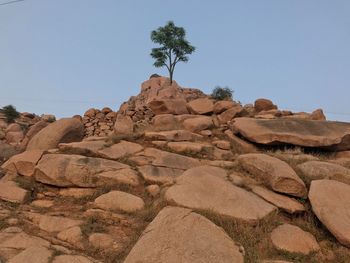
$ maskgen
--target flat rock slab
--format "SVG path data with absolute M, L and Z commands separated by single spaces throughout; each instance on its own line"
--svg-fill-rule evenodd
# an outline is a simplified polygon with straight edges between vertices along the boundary
M 146 132 L 145 135 L 145 139 L 147 140 L 151 140 L 170 141 L 190 141 L 204 138 L 202 136 L 185 130 L 173 130 L 171 131 L 151 132 Z
M 68 143 L 60 143 L 58 146 L 61 152 L 66 153 L 82 155 L 91 156 L 98 156 L 98 152 L 99 150 L 104 148 L 105 142 L 100 140 L 98 141 L 87 141 Z
M 118 143 L 104 149 L 98 151 L 98 153 L 101 157 L 110 159 L 117 160 L 123 157 L 128 156 L 141 151 L 144 150 L 142 146 L 136 143 L 126 141 L 122 141 Z
M 184 171 L 185 170 L 162 167 L 160 167 L 149 165 L 146 165 L 142 166 L 138 166 L 138 169 L 142 177 L 146 182 L 151 183 L 158 183 L 162 184 L 169 183 L 173 183 L 175 179 L 176 178 L 181 175 Z
M 304 231 L 300 228 L 296 226 L 288 224 L 284 224 L 279 226 L 272 231 L 271 236 L 271 240 L 273 244 L 277 249 L 287 251 L 293 253 L 297 253 L 308 254 L 312 252 L 320 250 L 320 248 L 314 236 L 308 232 Z
M 22 153 L 13 156 L 7 161 L 2 165 L 2 168 L 6 170 L 15 172 L 21 175 L 27 176 L 31 176 L 34 174 L 34 170 L 36 165 L 42 156 L 44 151 L 40 150 L 32 150 L 30 151 L 26 151 Z
M 291 195 L 299 197 L 305 197 L 307 193 L 306 187 L 304 183 L 298 176 L 292 168 L 285 162 L 278 159 L 265 154 L 257 154 L 248 154 L 240 155 L 237 160 L 242 167 L 251 174 L 265 183 L 269 187 L 274 191 Z
M 330 179 L 339 181 L 350 184 L 350 170 L 340 165 L 333 163 L 318 161 L 308 161 L 297 166 L 302 172 L 305 176 L 311 180 L 324 179 Z
M 100 208 L 105 210 L 116 211 L 121 211 L 129 213 L 135 212 L 140 210 L 144 208 L 144 202 L 141 198 L 131 194 L 125 192 L 117 191 L 112 191 L 110 192 L 102 195 L 95 199 L 95 205 Z
M 280 118 L 271 120 L 247 118 L 235 118 L 234 127 L 243 137 L 252 142 L 267 145 L 281 145 L 290 144 L 305 147 L 316 147 L 338 151 L 350 149 L 350 123 L 327 121 L 317 121 L 298 119 L 286 119 Z
M 29 196 L 29 192 L 26 190 L 19 187 L 15 182 L 11 181 L 6 181 L 4 182 L 0 182 L 0 199 L 6 201 L 14 203 L 22 203 L 26 201 Z
M 33 236 L 30 236 L 24 232 L 23 232 L 19 229 L 21 231 L 12 231 L 8 228 L 3 230 L 0 233 L 0 250 L 1 248 L 8 249 L 26 249 L 33 246 L 33 245 L 38 246 L 49 247 L 50 243 L 47 241 L 41 238 Z
M 35 169 L 35 179 L 40 182 L 47 184 L 63 187 L 77 186 L 82 187 L 94 187 L 106 184 L 109 181 L 99 175 L 105 172 L 117 171 L 120 174 L 126 175 L 135 173 L 129 166 L 115 161 L 99 158 L 87 157 L 79 155 L 51 154 L 46 154 L 41 159 Z
M 177 262 L 186 263 L 243 263 L 244 259 L 242 254 L 239 252 L 239 248 L 223 230 L 204 217 L 187 209 L 183 208 L 165 207 L 149 225 L 144 232 L 123 263 L 173 263 Z
M 48 248 L 40 246 L 36 246 L 35 245 L 26 249 L 9 260 L 8 263 L 22 263 L 26 262 L 45 263 L 49 263 L 53 252 L 48 249 Z
M 262 198 L 281 209 L 291 214 L 305 211 L 305 207 L 300 203 L 294 199 L 277 193 L 271 191 L 263 187 L 258 186 L 254 186 L 252 189 L 252 193 L 253 192 Z
M 228 181 L 226 172 L 222 168 L 207 166 L 202 166 L 187 170 L 181 176 L 176 179 L 176 184 L 168 189 L 165 194 L 165 199 L 170 202 L 174 203 L 178 205 L 194 209 L 209 210 L 214 213 L 249 222 L 255 222 L 258 220 L 263 218 L 276 210 L 276 207 L 259 198 L 259 197 L 243 189 L 233 185 L 230 181 Z
M 61 256 L 57 256 L 53 259 L 52 263 L 87 263 L 94 263 L 94 261 L 92 261 L 89 259 L 83 256 L 75 255 L 59 255 Z
M 311 182 L 309 194 L 309 199 L 312 206 L 312 209 L 318 218 L 337 239 L 342 244 L 350 248 L 350 186 L 340 182 L 332 180 L 316 180 Z
M 159 150 L 154 148 L 146 148 L 145 150 L 138 154 L 136 155 L 141 156 L 148 158 L 153 166 L 165 167 L 169 168 L 185 170 L 193 167 L 200 166 L 201 162 L 197 159 L 177 154 Z
M 214 148 L 213 147 L 213 146 L 209 144 L 194 142 L 169 142 L 167 145 L 170 149 L 178 153 L 188 153 L 197 154 L 204 151 L 208 151 Z
M 84 126 L 81 121 L 75 118 L 64 118 L 50 124 L 44 128 L 39 131 L 28 143 L 27 150 L 33 150 L 37 149 L 42 150 L 47 150 L 52 149 L 57 147 L 59 143 L 67 143 L 79 141 L 83 140 L 84 132 Z

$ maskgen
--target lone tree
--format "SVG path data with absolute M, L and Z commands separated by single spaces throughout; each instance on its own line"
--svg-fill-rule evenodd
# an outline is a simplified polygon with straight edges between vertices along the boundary
M 186 33 L 184 28 L 175 26 L 174 22 L 170 21 L 163 27 L 159 27 L 158 29 L 151 32 L 151 40 L 161 46 L 157 48 L 153 48 L 150 55 L 155 59 L 154 66 L 157 67 L 162 67 L 164 66 L 168 69 L 170 78 L 170 84 L 172 84 L 174 70 L 175 66 L 179 61 L 186 62 L 189 60 L 187 55 L 192 53 L 195 51 L 195 47 L 190 45 L 190 44 L 185 38 Z

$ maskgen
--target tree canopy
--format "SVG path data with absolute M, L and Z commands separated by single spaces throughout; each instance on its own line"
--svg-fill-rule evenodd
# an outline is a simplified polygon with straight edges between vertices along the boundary
M 187 62 L 189 59 L 187 55 L 191 54 L 195 51 L 195 47 L 190 44 L 185 38 L 186 32 L 184 28 L 175 26 L 174 22 L 170 21 L 163 27 L 159 27 L 158 29 L 151 32 L 151 40 L 155 43 L 159 44 L 161 46 L 152 49 L 151 56 L 155 59 L 154 66 L 157 67 L 161 67 L 165 66 L 168 70 L 170 79 L 170 83 L 172 83 L 174 70 L 176 65 L 179 61 L 183 62 Z

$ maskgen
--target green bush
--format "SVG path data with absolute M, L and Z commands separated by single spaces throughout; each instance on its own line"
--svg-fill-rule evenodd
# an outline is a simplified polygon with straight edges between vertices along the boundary
M 232 100 L 234 91 L 228 87 L 222 87 L 218 86 L 214 88 L 212 92 L 211 97 L 216 100 Z
M 13 123 L 15 119 L 19 117 L 20 115 L 20 114 L 13 105 L 6 105 L 8 106 L 4 106 L 0 111 L 0 112 L 4 114 L 6 118 L 8 123 Z

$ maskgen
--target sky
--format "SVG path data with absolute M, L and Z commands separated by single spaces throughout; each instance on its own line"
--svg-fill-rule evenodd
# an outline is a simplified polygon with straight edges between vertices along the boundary
M 258 98 L 269 98 L 282 109 L 310 112 L 321 107 L 329 120 L 350 121 L 350 0 L 219 0 L 215 1 L 181 0 L 25 0 L 20 2 L 0 6 L 0 107 L 13 103 L 19 111 L 54 114 L 58 117 L 67 117 L 84 113 L 87 109 L 109 107 L 117 111 L 121 103 L 140 92 L 140 84 L 152 74 L 168 75 L 166 69 L 153 67 L 153 60 L 150 56 L 151 49 L 158 46 L 150 41 L 150 32 L 172 20 L 177 26 L 185 27 L 187 40 L 197 48 L 187 63 L 178 63 L 175 69 L 174 78 L 182 87 L 198 88 L 209 94 L 215 86 L 227 86 L 234 90 L 234 99 L 244 103 L 252 103 Z M 0 0 L 0 4 L 9 1 Z

